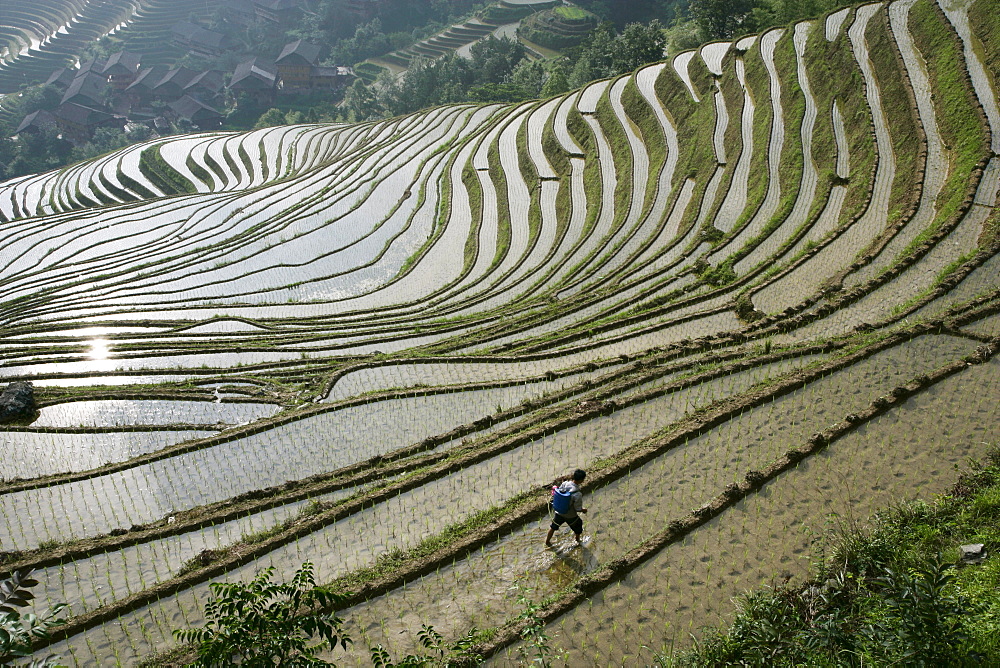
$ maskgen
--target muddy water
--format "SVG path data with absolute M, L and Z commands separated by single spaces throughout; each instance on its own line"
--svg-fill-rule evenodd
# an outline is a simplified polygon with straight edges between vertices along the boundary
M 548 627 L 549 635 L 556 635 L 554 644 L 570 651 L 569 665 L 620 665 L 649 663 L 651 651 L 689 644 L 689 634 L 730 619 L 733 609 L 732 598 L 749 589 L 782 581 L 788 575 L 799 579 L 807 573 L 813 545 L 828 530 L 863 520 L 873 512 L 910 499 L 930 497 L 945 490 L 957 479 L 956 467 L 964 466 L 969 458 L 983 456 L 988 441 L 1000 438 L 992 398 L 1000 394 L 1000 365 L 996 362 L 971 368 L 912 398 L 899 408 L 842 439 L 690 535 L 683 543 L 671 546 L 625 578 Z M 510 664 L 509 653 L 493 662 L 496 666 Z
M 138 431 L 76 434 L 68 433 L 32 432 L 14 432 L 0 431 L 0 479 L 30 478 L 58 473 L 87 470 L 112 462 L 118 462 L 179 443 L 214 435 L 217 431 L 204 431 L 182 430 Z
M 318 496 L 179 535 L 151 541 L 113 552 L 75 561 L 34 572 L 33 577 L 41 582 L 33 592 L 44 605 L 49 606 L 59 602 L 69 602 L 71 615 L 81 614 L 98 606 L 118 600 L 175 575 L 183 564 L 207 549 L 216 549 L 231 545 L 247 535 L 266 530 L 297 514 L 303 507 L 312 502 L 328 502 L 342 499 L 370 486 L 366 485 Z
M 1000 289 L 1000 254 L 994 256 L 972 272 L 959 284 L 945 295 L 934 300 L 914 313 L 913 318 L 932 318 L 941 315 L 950 305 L 966 302 L 978 296 L 994 290 Z
M 539 376 L 547 372 L 566 368 L 569 364 L 557 358 L 542 360 L 529 360 L 513 362 L 446 362 L 422 364 L 402 364 L 368 368 L 348 373 L 337 381 L 327 398 L 328 401 L 335 401 L 373 391 L 422 385 L 437 386 L 470 383 L 485 383 Z M 582 381 L 579 373 L 563 380 L 572 378 L 574 383 Z
M 616 558 L 673 519 L 713 498 L 725 485 L 740 478 L 750 468 L 761 468 L 789 448 L 802 444 L 810 434 L 853 412 L 914 374 L 926 371 L 970 349 L 969 343 L 957 338 L 922 337 L 898 348 L 887 351 L 736 418 L 641 467 L 623 479 L 587 494 L 586 506 L 594 510 L 585 519 L 585 533 L 592 538 L 588 546 L 578 552 L 566 552 L 568 537 L 564 528 L 555 553 L 540 549 L 545 520 L 519 531 L 460 564 L 348 612 L 348 617 L 374 641 L 394 646 L 401 652 L 410 650 L 413 638 L 400 633 L 416 617 L 433 620 L 438 630 L 458 633 L 475 625 L 481 627 L 498 624 L 509 614 L 515 614 L 513 586 L 531 588 L 536 600 L 567 584 L 574 575 Z
M 278 411 L 280 407 L 269 404 L 239 403 L 219 403 L 207 402 L 156 400 L 143 401 L 121 400 L 99 400 L 72 402 L 40 408 L 40 417 L 30 425 L 34 427 L 112 427 L 124 425 L 165 425 L 188 424 L 239 424 L 248 423 L 263 417 L 269 417 Z
M 1000 335 L 1000 314 L 978 320 L 962 329 L 984 336 L 996 336 Z
M 371 403 L 304 419 L 238 440 L 88 480 L 0 496 L 0 526 L 7 525 L 0 535 L 0 549 L 28 549 L 43 540 L 90 536 L 120 527 L 152 521 L 175 511 L 225 499 L 249 491 L 308 477 L 400 448 L 495 412 L 498 406 L 509 407 L 553 389 L 557 381 L 469 392 L 424 396 Z
M 318 580 L 328 581 L 346 570 L 367 564 L 387 549 L 405 548 L 476 511 L 500 503 L 521 490 L 558 475 L 562 471 L 608 455 L 683 416 L 685 411 L 716 399 L 724 390 L 740 391 L 767 375 L 770 369 L 765 367 L 708 383 L 544 437 L 535 442 L 402 495 L 303 538 L 227 575 L 227 579 L 250 578 L 257 568 L 274 565 L 279 577 L 287 579 L 306 558 L 316 563 Z M 199 621 L 201 603 L 209 587 L 205 584 L 123 617 L 121 623 L 105 626 L 72 639 L 59 650 L 67 655 L 70 647 L 90 657 L 79 661 L 89 663 L 119 652 L 130 652 L 134 643 L 140 655 L 171 644 L 170 629 Z M 142 626 L 151 632 L 149 637 L 136 630 Z M 503 480 L 502 486 L 489 482 Z M 484 488 L 484 493 L 471 491 Z

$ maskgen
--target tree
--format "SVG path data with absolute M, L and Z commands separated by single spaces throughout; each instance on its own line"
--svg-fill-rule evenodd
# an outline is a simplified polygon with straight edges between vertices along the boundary
M 613 65 L 616 37 L 615 31 L 611 23 L 603 23 L 592 31 L 586 40 L 578 47 L 572 51 L 571 58 L 575 58 L 575 63 L 569 76 L 569 82 L 572 88 L 580 87 L 594 80 L 616 75 Z
M 570 90 L 569 82 L 567 78 L 565 66 L 560 62 L 553 66 L 545 83 L 540 93 L 541 97 L 546 98 L 565 93 Z
M 285 124 L 285 114 L 280 110 L 276 108 L 270 108 L 260 116 L 257 122 L 254 126 L 254 129 L 257 129 L 277 126 Z
M 755 5 L 755 0 L 690 0 L 689 12 L 701 30 L 705 39 L 726 39 L 735 36 L 738 31 L 744 30 L 749 26 L 747 20 Z
M 548 77 L 545 67 L 542 62 L 523 59 L 514 69 L 508 77 L 509 83 L 520 89 L 523 99 L 539 98 Z
M 326 666 L 333 665 L 316 657 L 316 652 L 327 645 L 332 650 L 339 645 L 344 648 L 352 641 L 342 631 L 343 620 L 324 611 L 343 601 L 345 596 L 316 585 L 312 564 L 305 561 L 289 583 L 272 583 L 273 567 L 262 570 L 248 583 L 211 583 L 213 598 L 205 605 L 206 626 L 196 629 L 175 630 L 174 634 L 180 641 L 197 643 L 198 660 L 192 666 L 231 665 L 235 656 L 243 666 Z M 322 640 L 317 644 L 309 644 L 316 635 Z
M 57 615 L 68 606 L 59 604 L 39 615 L 19 613 L 17 609 L 27 607 L 34 596 L 29 590 L 39 584 L 37 580 L 30 579 L 31 570 L 13 573 L 10 578 L 0 581 L 0 662 L 5 664 L 10 658 L 31 656 L 31 642 L 35 639 L 44 639 L 49 637 L 49 629 L 66 621 Z M 59 657 L 52 655 L 41 661 L 32 661 L 31 667 L 56 666 Z
M 666 41 L 662 24 L 655 19 L 647 25 L 636 23 L 629 24 L 615 42 L 616 46 L 612 60 L 613 66 L 617 73 L 623 73 L 630 72 L 645 64 L 663 60 Z
M 350 117 L 355 121 L 365 121 L 380 115 L 381 109 L 375 96 L 364 84 L 362 80 L 356 79 L 346 93 L 344 100 L 344 106 L 348 111 Z M 394 83 L 390 77 L 379 81 L 384 90 L 390 90 Z

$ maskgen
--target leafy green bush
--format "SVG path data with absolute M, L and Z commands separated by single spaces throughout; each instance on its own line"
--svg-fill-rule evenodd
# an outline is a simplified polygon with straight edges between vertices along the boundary
M 12 658 L 31 656 L 31 642 L 36 639 L 45 639 L 49 637 L 49 629 L 58 624 L 63 623 L 64 619 L 58 617 L 59 613 L 68 606 L 60 604 L 39 615 L 33 614 L 21 614 L 17 609 L 29 606 L 34 596 L 29 590 L 39 584 L 37 580 L 32 579 L 30 571 L 15 572 L 7 579 L 0 581 L 0 661 L 4 666 Z M 32 661 L 30 665 L 34 667 L 57 666 L 59 657 L 52 655 L 41 661 Z
M 338 645 L 344 649 L 353 641 L 343 631 L 344 621 L 330 611 L 347 600 L 346 595 L 316 584 L 312 563 L 304 562 L 289 583 L 272 583 L 273 567 L 262 570 L 249 582 L 211 583 L 213 597 L 205 606 L 206 625 L 202 628 L 174 630 L 175 638 L 196 645 L 197 659 L 189 666 L 200 667 L 237 665 L 248 666 L 336 666 L 316 655 L 324 649 L 335 650 Z M 372 664 L 380 668 L 416 668 L 422 666 L 452 666 L 476 664 L 481 658 L 472 649 L 478 633 L 476 629 L 452 644 L 445 644 L 443 637 L 430 626 L 424 624 L 418 634 L 419 643 L 428 653 L 421 655 L 408 655 L 396 662 L 382 645 L 369 648 Z M 317 636 L 321 642 L 312 644 Z
M 342 631 L 343 620 L 323 610 L 343 600 L 344 596 L 316 585 L 312 565 L 307 561 L 295 574 L 290 583 L 272 583 L 273 567 L 262 570 L 249 582 L 217 582 L 210 585 L 214 597 L 205 606 L 206 625 L 202 628 L 175 630 L 174 634 L 180 641 L 197 643 L 198 658 L 192 666 L 232 665 L 234 657 L 238 657 L 242 665 L 275 665 L 288 666 L 331 665 L 316 658 L 316 652 L 326 646 L 334 650 L 339 643 L 345 649 L 350 640 Z M 316 635 L 322 640 L 317 644 L 309 644 Z

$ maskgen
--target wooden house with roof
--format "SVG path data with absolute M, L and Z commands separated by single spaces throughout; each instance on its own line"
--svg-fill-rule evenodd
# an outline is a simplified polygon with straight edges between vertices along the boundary
M 195 54 L 210 57 L 220 55 L 229 49 L 231 45 L 229 38 L 223 34 L 186 21 L 180 21 L 171 28 L 171 38 L 172 42 Z
M 44 109 L 40 109 L 26 115 L 17 128 L 14 134 L 29 133 L 37 133 L 46 130 L 53 129 L 58 129 L 58 122 L 55 116 L 50 112 Z
M 185 95 L 179 99 L 168 104 L 169 115 L 176 120 L 184 120 L 201 130 L 217 128 L 222 125 L 223 114 L 209 105 L 189 95 Z
M 95 130 L 101 127 L 108 127 L 122 129 L 127 120 L 103 110 L 73 103 L 61 104 L 53 113 L 57 124 L 64 137 L 75 143 L 84 143 L 92 137 Z
M 256 10 L 254 6 L 253 0 L 223 0 L 220 7 L 225 21 L 234 24 L 246 27 L 251 25 L 257 20 Z
M 70 84 L 61 100 L 62 104 L 72 103 L 90 107 L 104 107 L 104 99 L 108 91 L 107 78 L 90 70 L 76 76 Z
M 228 86 L 228 90 L 234 97 L 243 96 L 248 96 L 256 105 L 263 106 L 273 102 L 277 86 L 278 78 L 277 68 L 273 62 L 262 58 L 256 57 L 238 64 Z
M 172 101 L 178 99 L 184 95 L 185 88 L 198 76 L 198 72 L 182 66 L 168 70 L 160 80 L 156 83 L 152 89 L 153 94 L 157 97 L 165 101 Z
M 282 24 L 288 23 L 296 19 L 300 11 L 300 0 L 253 0 L 254 9 L 257 17 L 270 22 Z
M 64 68 L 60 68 L 53 71 L 43 85 L 50 86 L 62 93 L 65 93 L 75 77 L 77 71 Z
M 147 111 L 151 110 L 153 102 L 156 98 L 152 88 L 164 77 L 169 69 L 163 65 L 156 65 L 151 67 L 141 69 L 138 73 L 134 82 L 127 87 L 123 93 L 127 100 L 128 107 L 134 111 L 138 110 Z
M 353 76 L 353 71 L 346 67 L 318 66 L 320 47 L 302 40 L 298 40 L 285 45 L 275 63 L 279 77 L 279 93 L 292 94 L 315 90 L 332 90 L 347 84 Z
M 280 54 L 274 62 L 281 81 L 281 87 L 284 92 L 292 92 L 309 89 L 312 68 L 317 64 L 320 52 L 320 47 L 302 40 L 298 40 L 285 45 Z
M 184 88 L 184 93 L 204 100 L 214 98 L 220 95 L 225 86 L 224 79 L 222 73 L 214 70 L 208 70 L 196 74 Z
M 76 71 L 77 75 L 90 72 L 101 73 L 106 65 L 106 61 L 98 59 L 89 59 L 80 63 L 80 67 Z
M 126 51 L 121 51 L 111 55 L 101 73 L 106 76 L 109 84 L 114 91 L 123 91 L 134 82 L 138 74 L 140 63 L 140 55 Z

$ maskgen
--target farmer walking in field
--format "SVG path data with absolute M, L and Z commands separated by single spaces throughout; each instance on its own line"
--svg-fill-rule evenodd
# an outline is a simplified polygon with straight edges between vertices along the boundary
M 553 486 L 553 494 L 552 503 L 554 514 L 544 545 L 552 547 L 551 541 L 555 531 L 565 522 L 574 533 L 577 544 L 580 544 L 583 530 L 583 521 L 579 514 L 587 514 L 587 509 L 583 508 L 581 486 L 587 474 L 582 469 L 576 469 L 571 476 L 565 479 L 557 486 Z

